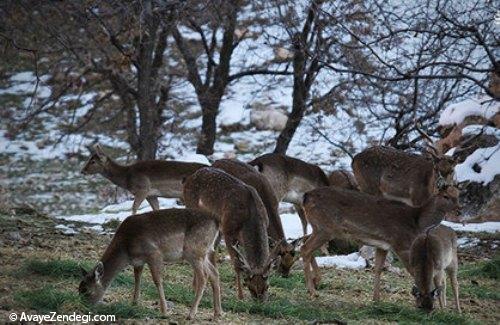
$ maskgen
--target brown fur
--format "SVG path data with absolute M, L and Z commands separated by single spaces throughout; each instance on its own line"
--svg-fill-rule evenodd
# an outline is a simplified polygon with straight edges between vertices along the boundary
M 354 176 L 351 172 L 344 170 L 335 170 L 328 177 L 330 186 L 336 186 L 338 187 L 347 189 L 358 190 L 358 186 L 356 180 Z
M 84 278 L 80 284 L 79 289 L 80 294 L 92 303 L 100 301 L 115 276 L 129 264 L 134 267 L 135 282 L 133 303 L 137 303 L 139 299 L 140 287 L 140 280 L 144 264 L 148 264 L 160 297 L 160 306 L 162 313 L 166 316 L 167 309 L 162 282 L 161 271 L 164 262 L 173 262 L 183 259 L 192 265 L 194 272 L 194 280 L 196 296 L 189 314 L 190 319 L 195 316 L 208 277 L 212 285 L 215 317 L 221 315 L 219 275 L 216 269 L 207 256 L 213 251 L 213 245 L 218 232 L 218 222 L 216 218 L 200 211 L 189 209 L 166 209 L 128 217 L 121 224 L 96 267 L 91 271 L 84 274 Z
M 396 200 L 403 202 L 414 207 L 418 207 L 424 205 L 435 192 L 436 184 L 436 170 L 439 170 L 443 177 L 453 173 L 453 165 L 449 165 L 444 161 L 440 161 L 435 163 L 429 158 L 419 155 L 411 154 L 389 147 L 371 147 L 356 155 L 353 159 L 352 164 L 352 168 L 360 189 L 362 191 L 370 194 L 383 196 L 389 199 Z
M 270 153 L 261 156 L 248 163 L 258 168 L 259 172 L 265 175 L 270 182 L 276 194 L 278 201 L 293 203 L 300 217 L 303 229 L 304 235 L 306 234 L 307 226 L 307 222 L 301 208 L 304 193 L 321 186 L 328 186 L 329 182 L 328 178 L 321 168 L 312 164 L 307 163 L 299 159 L 293 158 L 282 154 Z
M 393 249 L 408 270 L 409 251 L 412 240 L 422 231 L 432 225 L 440 223 L 446 212 L 458 208 L 457 202 L 443 193 L 427 201 L 426 205 L 419 208 L 414 208 L 399 202 L 389 200 L 362 192 L 330 186 L 316 189 L 307 193 L 304 198 L 304 207 L 307 218 L 313 228 L 313 232 L 301 249 L 301 255 L 303 259 L 307 286 L 311 295 L 315 295 L 315 286 L 319 281 L 319 270 L 312 254 L 317 249 L 322 245 L 333 238 L 349 238 L 356 239 L 368 245 L 376 246 L 379 251 L 376 263 L 380 264 L 380 259 L 385 257 L 387 250 Z M 382 265 L 376 266 L 374 298 L 378 300 L 379 280 Z
M 211 167 L 206 167 L 200 169 L 186 179 L 184 186 L 184 200 L 187 207 L 198 208 L 216 215 L 220 221 L 220 228 L 237 274 L 238 297 L 243 297 L 240 281 L 240 271 L 245 271 L 245 283 L 254 297 L 263 300 L 267 299 L 268 277 L 271 264 L 271 259 L 269 251 L 267 230 L 268 226 L 268 219 L 265 207 L 261 199 L 255 189 L 238 179 L 219 169 Z M 234 247 L 238 243 L 244 248 L 245 252 L 244 260 L 240 260 L 240 255 Z
M 233 176 L 239 179 L 245 183 L 255 188 L 266 208 L 269 221 L 268 236 L 281 246 L 279 250 L 280 260 L 278 264 L 278 272 L 284 276 L 288 276 L 294 260 L 295 251 L 294 246 L 287 243 L 281 220 L 278 211 L 278 202 L 274 193 L 271 185 L 266 177 L 258 172 L 255 168 L 243 162 L 233 159 L 221 159 L 213 163 L 212 167 L 220 169 Z
M 100 174 L 116 185 L 129 191 L 134 195 L 134 202 L 132 208 L 132 214 L 136 214 L 137 210 L 142 202 L 146 199 L 154 210 L 158 210 L 159 206 L 158 197 L 181 198 L 183 186 L 181 181 L 202 167 L 206 166 L 202 164 L 185 162 L 152 160 L 148 161 L 140 161 L 126 166 L 117 163 L 103 152 L 99 145 L 90 150 L 92 154 L 82 169 L 82 174 Z
M 439 301 L 442 309 L 446 306 L 446 279 L 445 272 L 449 276 L 452 286 L 457 311 L 461 312 L 459 300 L 457 274 L 458 268 L 457 245 L 457 238 L 456 234 L 451 228 L 441 225 L 430 229 L 416 237 L 411 246 L 410 251 L 410 270 L 415 280 L 415 286 L 413 292 L 416 302 L 417 307 L 422 308 L 430 313 L 434 308 L 434 299 L 439 296 Z

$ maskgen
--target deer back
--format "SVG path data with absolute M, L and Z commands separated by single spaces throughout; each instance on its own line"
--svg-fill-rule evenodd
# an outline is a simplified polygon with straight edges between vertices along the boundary
M 330 186 L 335 186 L 347 189 L 357 190 L 358 186 L 355 179 L 353 174 L 351 172 L 344 170 L 334 170 L 328 177 Z
M 416 207 L 422 206 L 435 193 L 435 173 L 432 161 L 423 156 L 411 154 L 395 149 L 387 147 L 373 147 L 365 150 L 354 157 L 352 163 L 352 168 L 357 182 L 361 191 L 375 195 L 381 195 L 389 199 L 400 201 L 409 205 Z
M 278 200 L 297 204 L 301 203 L 304 193 L 320 186 L 329 186 L 328 178 L 320 167 L 307 163 L 299 159 L 293 158 L 282 154 L 270 153 L 257 158 L 248 163 L 256 168 L 267 177 L 276 193 Z

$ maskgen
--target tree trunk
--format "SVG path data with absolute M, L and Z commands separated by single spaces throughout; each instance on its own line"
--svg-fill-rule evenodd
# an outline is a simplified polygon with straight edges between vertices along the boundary
M 214 101 L 208 100 L 210 101 L 200 101 L 201 106 L 202 110 L 202 127 L 200 137 L 197 146 L 197 153 L 205 155 L 212 155 L 214 152 L 214 147 L 216 135 L 216 120 L 218 109 L 220 102 Z
M 293 61 L 294 75 L 292 111 L 289 116 L 285 127 L 281 132 L 278 138 L 274 152 L 277 153 L 285 154 L 292 139 L 303 117 L 306 107 L 306 101 L 308 94 L 308 88 L 305 81 L 305 65 L 306 61 L 303 44 L 302 36 L 298 34 L 295 35 L 293 40 L 294 48 L 294 56 Z

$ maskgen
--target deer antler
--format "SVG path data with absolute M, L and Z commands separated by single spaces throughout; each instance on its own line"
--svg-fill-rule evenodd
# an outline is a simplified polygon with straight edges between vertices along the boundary
M 419 124 L 416 120 L 415 123 L 415 128 L 417 131 L 424 139 L 427 142 L 426 147 L 431 150 L 429 153 L 436 158 L 440 156 L 441 154 L 438 149 L 434 146 L 434 142 L 427 133 L 425 133 L 419 126 Z
M 236 253 L 238 261 L 241 263 L 241 268 L 243 271 L 247 271 L 247 272 L 251 270 L 251 268 L 247 260 L 240 250 L 237 247 L 237 245 L 233 245 L 232 247 Z

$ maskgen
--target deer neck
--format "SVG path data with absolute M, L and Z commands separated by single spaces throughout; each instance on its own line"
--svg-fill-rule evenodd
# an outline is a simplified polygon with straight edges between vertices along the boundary
M 268 236 L 265 227 L 254 220 L 251 220 L 255 222 L 250 222 L 245 225 L 242 230 L 243 243 L 245 250 L 245 255 L 250 267 L 253 269 L 259 269 L 264 267 L 268 261 L 269 257 Z
M 116 275 L 126 267 L 128 263 L 125 253 L 120 249 L 111 245 L 110 245 L 103 255 L 101 261 L 104 266 L 104 272 L 101 279 L 101 283 L 103 288 L 107 289 Z
M 127 176 L 128 167 L 119 164 L 112 160 L 113 159 L 108 158 L 104 169 L 103 176 L 115 184 L 123 188 L 127 188 L 127 182 L 128 174 Z

